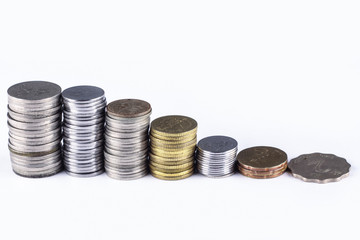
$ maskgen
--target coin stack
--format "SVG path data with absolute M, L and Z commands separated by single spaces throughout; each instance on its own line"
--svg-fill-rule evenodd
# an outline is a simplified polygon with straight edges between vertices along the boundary
M 234 174 L 237 149 L 238 144 L 236 140 L 230 137 L 224 136 L 211 136 L 201 139 L 198 144 L 196 156 L 197 168 L 200 173 L 208 177 L 218 178 L 219 177 L 226 177 Z
M 283 151 L 273 147 L 269 147 L 262 146 L 258 147 L 254 147 L 246 149 L 240 152 L 237 157 L 238 168 L 241 173 L 246 176 L 253 178 L 273 178 L 282 175 L 287 168 L 287 154 Z
M 186 116 L 174 116 L 166 116 L 158 118 L 151 123 L 150 138 L 150 171 L 153 176 L 160 179 L 169 180 L 177 180 L 186 178 L 192 175 L 194 171 L 194 155 L 197 138 L 197 123 L 194 119 L 187 117 Z
M 65 170 L 70 175 L 80 177 L 88 177 L 95 176 L 102 173 L 104 170 L 104 156 L 103 152 L 104 136 L 103 137 L 104 129 L 106 100 L 103 89 L 94 86 L 76 86 L 64 90 L 62 94 L 64 109 L 63 108 L 64 118 L 63 128 L 64 138 L 64 146 L 63 150 Z
M 17 174 L 26 177 L 34 178 L 51 176 L 62 170 L 61 153 L 61 97 L 60 99 L 61 87 L 53 83 L 42 81 L 30 81 L 13 85 L 8 90 L 8 106 L 9 148 L 13 171 Z
M 120 100 L 114 101 L 107 105 L 105 139 L 105 169 L 108 176 L 115 179 L 124 180 L 132 180 L 140 178 L 144 176 L 148 173 L 148 151 L 149 141 L 148 132 L 151 112 L 152 110 L 150 104 L 144 101 L 135 99 L 124 99 Z

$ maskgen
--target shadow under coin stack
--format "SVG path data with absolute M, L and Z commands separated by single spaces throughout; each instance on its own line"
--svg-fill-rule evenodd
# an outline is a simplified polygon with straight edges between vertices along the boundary
M 197 139 L 197 123 L 194 119 L 187 117 L 186 116 L 174 116 L 166 116 L 158 118 L 151 123 L 150 138 L 150 171 L 153 176 L 160 179 L 169 180 L 177 180 L 186 178 L 192 175 L 194 171 L 194 155 Z
M 218 178 L 219 177 L 226 177 L 234 174 L 237 149 L 238 144 L 236 140 L 230 137 L 224 136 L 210 136 L 203 139 L 199 141 L 197 148 L 196 158 L 197 162 L 197 168 L 200 173 L 208 177 Z
M 283 151 L 279 149 L 272 147 L 259 146 L 246 149 L 240 152 L 237 157 L 238 168 L 240 172 L 247 177 L 264 179 L 267 178 L 273 178 L 282 175 L 287 168 L 287 154 Z
M 63 130 L 64 136 L 64 146 L 63 150 L 65 170 L 70 175 L 78 177 L 89 177 L 101 174 L 104 170 L 104 157 L 103 153 L 104 137 L 104 127 L 106 100 L 104 92 L 101 88 L 90 86 L 76 86 L 64 90 L 62 94 L 64 109 L 63 108 L 64 118 Z
M 8 90 L 8 116 L 9 138 L 9 148 L 13 171 L 17 174 L 26 177 L 30 177 L 34 178 L 51 176 L 62 170 L 61 153 L 61 97 L 60 99 L 61 87 L 53 83 L 42 81 L 30 81 L 13 85 Z
M 135 99 L 124 99 L 111 102 L 107 107 L 105 138 L 105 150 L 104 154 L 105 158 L 105 169 L 108 176 L 115 179 L 124 180 L 132 180 L 140 178 L 144 176 L 148 173 L 148 150 L 149 140 L 148 133 L 151 113 L 152 109 L 150 104 L 144 101 Z

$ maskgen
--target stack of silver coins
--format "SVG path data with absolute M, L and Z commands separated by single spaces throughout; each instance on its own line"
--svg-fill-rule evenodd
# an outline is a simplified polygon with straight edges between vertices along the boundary
M 196 158 L 197 164 L 197 168 L 200 173 L 206 176 L 216 178 L 229 176 L 233 174 L 235 170 L 236 155 L 237 151 L 238 144 L 236 140 L 230 137 L 224 136 L 210 136 L 203 139 L 199 141 L 197 148 Z
M 62 94 L 63 104 L 63 112 L 64 116 L 63 125 L 63 154 L 65 169 L 69 175 L 79 177 L 89 177 L 101 174 L 104 170 L 104 157 L 103 153 L 104 137 L 104 130 L 105 114 L 106 100 L 104 90 L 100 88 L 92 86 L 76 86 L 64 90 Z
M 13 171 L 17 174 L 26 177 L 34 178 L 51 176 L 62 170 L 61 153 L 61 97 L 60 99 L 61 87 L 53 83 L 42 81 L 30 81 L 13 85 L 8 90 L 8 108 L 9 148 Z
M 115 179 L 124 180 L 131 180 L 140 178 L 144 176 L 148 173 L 148 147 L 149 141 L 148 132 L 152 108 L 150 104 L 144 101 L 135 99 L 125 99 L 112 102 L 107 106 L 105 140 L 105 169 L 108 176 Z

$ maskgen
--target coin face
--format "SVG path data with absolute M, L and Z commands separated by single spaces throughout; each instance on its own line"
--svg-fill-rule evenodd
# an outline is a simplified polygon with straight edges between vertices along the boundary
M 197 126 L 197 122 L 193 119 L 185 116 L 175 115 L 171 115 L 173 116 L 167 116 L 161 117 L 156 119 L 152 122 L 151 127 L 153 131 L 159 132 L 167 134 L 176 134 L 183 133 L 191 131 L 196 130 Z
M 87 101 L 99 98 L 103 96 L 104 94 L 104 90 L 98 87 L 83 85 L 85 86 L 77 86 L 69 88 L 63 91 L 62 95 L 63 97 L 64 98 L 77 101 Z
M 142 116 L 150 113 L 152 109 L 151 110 L 151 105 L 147 102 L 142 100 L 134 99 L 120 99 L 122 100 L 117 100 L 112 102 L 108 104 L 107 109 L 108 113 L 117 117 L 129 118 L 133 118 Z
M 344 178 L 349 175 L 349 171 L 351 166 L 345 159 L 332 154 L 313 153 L 311 154 L 305 154 L 293 159 L 289 162 L 288 166 L 293 176 L 307 182 L 325 183 L 330 182 L 335 182 L 340 180 Z
M 230 137 L 224 136 L 212 136 L 204 138 L 198 142 L 198 148 L 199 148 L 206 151 L 214 153 L 222 153 L 233 149 L 237 147 L 237 145 L 238 145 L 236 140 Z
M 10 87 L 7 92 L 10 97 L 17 99 L 19 99 L 31 101 L 41 100 L 49 98 L 60 95 L 61 91 L 61 87 L 58 85 L 50 82 L 40 81 L 27 81 L 29 82 L 24 82 L 16 84 Z
M 254 147 L 246 149 L 242 151 L 238 154 L 237 159 L 238 163 L 242 166 L 249 169 L 259 169 L 260 171 L 275 168 L 279 168 L 287 162 L 287 154 L 283 151 L 279 149 L 272 147 L 262 146 Z

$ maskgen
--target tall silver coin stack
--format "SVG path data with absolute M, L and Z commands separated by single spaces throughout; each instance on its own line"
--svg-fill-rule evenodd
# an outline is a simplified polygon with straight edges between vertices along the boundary
M 63 124 L 63 154 L 65 169 L 69 175 L 79 177 L 89 177 L 101 174 L 104 170 L 104 157 L 103 153 L 104 137 L 104 130 L 105 114 L 106 100 L 104 90 L 100 88 L 92 86 L 76 86 L 64 90 L 62 94 L 63 104 L 64 123 Z
M 8 106 L 9 148 L 13 171 L 17 174 L 26 177 L 34 178 L 51 176 L 62 170 L 61 153 L 61 97 L 60 99 L 61 87 L 53 83 L 42 81 L 30 81 L 13 85 L 8 90 Z
M 222 177 L 226 177 L 231 175 L 234 173 L 235 169 L 236 156 L 238 144 L 236 140 L 230 137 L 224 136 L 210 136 L 203 139 L 199 141 L 197 148 L 196 158 L 197 164 L 197 168 L 200 173 L 206 176 L 215 178 Z
M 132 180 L 140 178 L 144 176 L 148 173 L 148 147 L 149 141 L 148 132 L 151 112 L 152 110 L 150 104 L 144 101 L 135 99 L 124 99 L 112 102 L 107 106 L 105 140 L 105 169 L 108 176 L 115 179 L 124 180 Z

